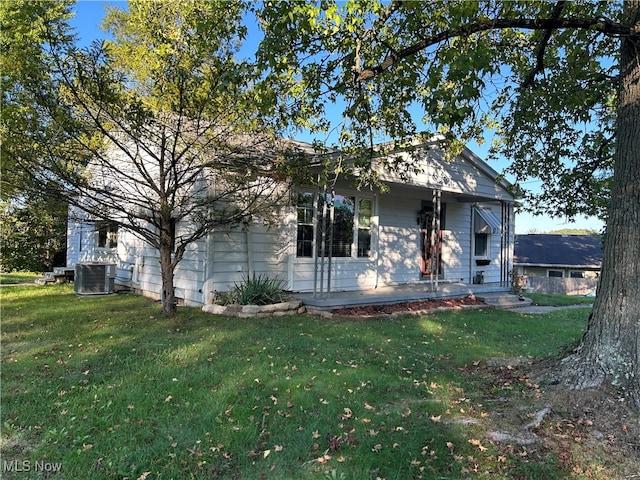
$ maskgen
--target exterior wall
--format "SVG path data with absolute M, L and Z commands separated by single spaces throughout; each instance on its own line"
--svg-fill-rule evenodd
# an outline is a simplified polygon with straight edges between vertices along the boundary
M 531 277 L 531 276 L 538 277 L 549 277 L 549 271 L 562 272 L 562 277 L 555 277 L 558 278 L 571 278 L 573 274 L 582 274 L 582 277 L 577 278 L 597 278 L 599 275 L 599 270 L 594 270 L 590 268 L 586 268 L 561 266 L 545 266 L 541 267 L 531 266 L 517 266 L 518 273 Z
M 597 288 L 598 282 L 598 278 L 556 278 L 529 276 L 527 280 L 525 288 L 525 296 L 527 291 L 528 292 L 569 295 L 585 295 L 595 293 Z
M 203 303 L 211 303 L 218 292 L 225 292 L 248 277 L 262 275 L 281 280 L 287 285 L 287 260 L 290 247 L 290 242 L 286 234 L 286 227 L 270 227 L 253 224 L 244 229 L 237 229 L 230 231 L 211 232 L 206 240 L 206 251 L 205 272 L 202 284 L 203 295 Z

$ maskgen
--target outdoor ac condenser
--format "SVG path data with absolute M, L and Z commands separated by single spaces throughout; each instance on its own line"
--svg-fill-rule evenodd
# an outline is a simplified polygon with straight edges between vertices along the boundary
M 114 283 L 116 272 L 116 265 L 105 263 L 84 263 L 75 265 L 74 292 L 79 295 L 101 295 L 113 293 L 114 289 Z

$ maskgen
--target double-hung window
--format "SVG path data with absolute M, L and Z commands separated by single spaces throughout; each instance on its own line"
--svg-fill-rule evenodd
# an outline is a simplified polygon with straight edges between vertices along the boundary
M 371 227 L 372 205 L 372 199 L 361 198 L 358 202 L 358 215 L 357 219 L 358 223 L 357 228 L 357 243 L 358 247 L 357 252 L 357 257 L 369 257 L 371 250 Z
M 100 221 L 96 224 L 97 238 L 97 244 L 98 248 L 117 248 L 118 225 L 114 222 L 106 221 Z
M 313 253 L 314 223 L 314 194 L 307 192 L 299 192 L 297 198 L 297 251 L 296 255 L 299 257 L 312 257 Z

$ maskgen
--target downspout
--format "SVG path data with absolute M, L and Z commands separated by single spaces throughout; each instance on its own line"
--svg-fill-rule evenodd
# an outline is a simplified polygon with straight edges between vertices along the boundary
M 247 268 L 248 266 L 247 273 L 249 278 L 253 278 L 254 273 L 254 261 L 253 240 L 253 236 L 250 230 L 250 225 L 247 225 L 245 229 L 245 235 L 247 247 Z
M 206 241 L 204 274 L 203 291 L 202 293 L 203 297 L 203 303 L 208 304 L 215 300 L 215 294 L 213 288 L 213 282 L 214 250 L 214 234 L 210 229 L 206 236 Z M 138 266 L 136 263 L 136 270 L 138 270 Z

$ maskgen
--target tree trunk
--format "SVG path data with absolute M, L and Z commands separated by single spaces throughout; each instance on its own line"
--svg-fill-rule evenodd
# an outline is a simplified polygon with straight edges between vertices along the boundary
M 177 306 L 174 288 L 174 265 L 172 257 L 174 243 L 170 226 L 171 218 L 166 223 L 166 228 L 161 228 L 160 241 L 160 260 L 162 283 L 162 294 L 161 299 L 164 314 L 171 315 L 175 314 L 177 310 Z
M 563 361 L 563 373 L 566 385 L 577 389 L 594 387 L 608 381 L 624 390 L 639 411 L 640 409 L 640 22 L 640 0 L 630 0 L 625 3 L 626 17 L 634 28 L 631 36 L 621 38 L 620 79 L 616 132 L 616 148 L 613 186 L 605 242 L 602 273 L 596 299 L 586 332 L 577 350 Z

